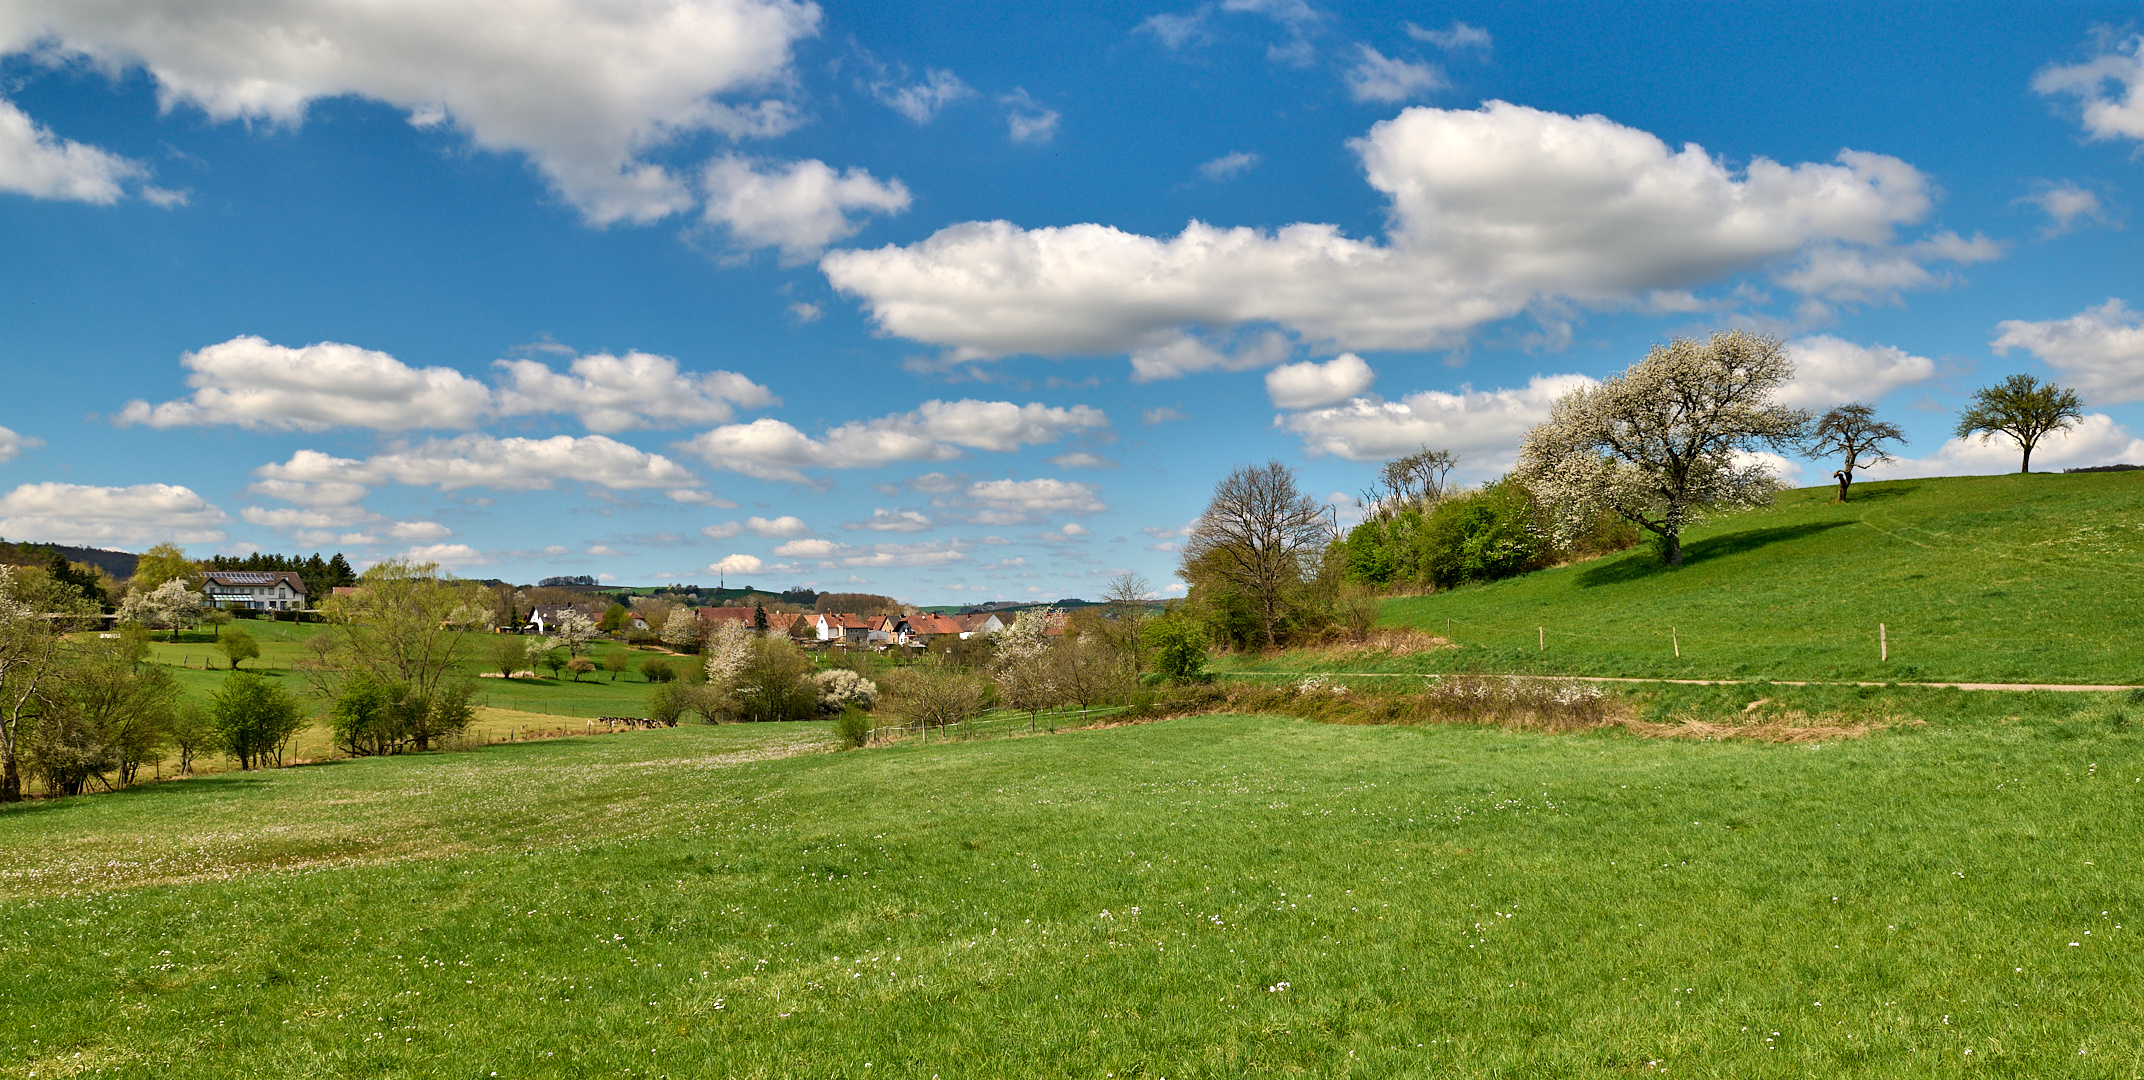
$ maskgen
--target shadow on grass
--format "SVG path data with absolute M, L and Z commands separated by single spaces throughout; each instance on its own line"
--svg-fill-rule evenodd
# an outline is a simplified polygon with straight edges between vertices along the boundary
M 1896 498 L 1912 494 L 1919 488 L 1918 484 L 1900 481 L 1868 481 L 1856 483 L 1850 488 L 1847 505 L 1851 506 L 1856 503 Z
M 200 775 L 186 778 L 144 779 L 131 786 L 112 791 L 95 788 L 81 795 L 52 798 L 30 798 L 20 803 L 0 805 L 0 818 L 48 812 L 57 812 L 117 800 L 140 800 L 181 794 L 211 786 L 221 790 L 265 787 L 269 781 L 263 774 L 277 770 L 254 770 Z
M 1686 544 L 1683 549 L 1684 567 L 1727 556 L 1741 554 L 1777 543 L 1801 539 L 1855 524 L 1851 521 L 1835 521 L 1749 530 L 1707 538 Z M 1626 557 L 1587 569 L 1579 577 L 1580 584 L 1587 588 L 1638 581 L 1666 573 L 1673 569 L 1661 564 L 1657 551 L 1648 545 Z

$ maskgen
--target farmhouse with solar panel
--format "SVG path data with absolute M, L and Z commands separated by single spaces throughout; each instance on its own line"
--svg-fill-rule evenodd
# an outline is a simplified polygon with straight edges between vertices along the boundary
M 204 573 L 204 592 L 212 604 L 219 608 L 233 608 L 257 610 L 300 610 L 306 608 L 306 589 L 298 574 L 284 571 L 209 571 Z

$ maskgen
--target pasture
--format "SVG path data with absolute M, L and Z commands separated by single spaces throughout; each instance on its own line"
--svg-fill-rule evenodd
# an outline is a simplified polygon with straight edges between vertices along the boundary
M 1931 478 L 1856 484 L 1850 503 L 1834 504 L 1830 487 L 1782 492 L 1775 507 L 1711 519 L 1687 533 L 1685 567 L 1667 570 L 1650 547 L 1479 586 L 1390 601 L 1381 622 L 1449 636 L 1460 648 L 1396 658 L 1348 657 L 1361 670 L 1545 673 L 1651 677 L 2144 684 L 2144 473 Z M 1317 670 L 1317 657 L 1298 654 L 1246 662 L 1242 667 Z
M 1841 742 L 1783 745 L 1445 727 L 1357 727 L 1221 714 L 1041 737 L 830 751 L 822 724 L 703 726 L 219 776 L 0 809 L 0 1075 L 838 1077 L 1603 1076 L 2131 1076 L 2144 1053 L 2135 930 L 2144 750 L 2132 705 L 2106 695 L 1982 695 L 1968 715 Z

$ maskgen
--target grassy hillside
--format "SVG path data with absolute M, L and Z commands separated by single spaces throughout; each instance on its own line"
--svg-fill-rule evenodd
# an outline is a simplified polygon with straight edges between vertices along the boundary
M 2126 1076 L 2144 1047 L 2136 936 L 2144 836 L 2129 825 L 2144 775 L 2144 733 L 2114 705 L 2080 695 L 2013 695 L 1995 717 L 1816 747 L 1528 734 L 1487 729 L 1347 727 L 1219 715 L 1055 737 L 788 756 L 825 738 L 819 725 L 701 727 L 226 776 L 0 810 L 0 1077 L 79 1075 L 867 1077 L 1571 1076 L 1924 1077 L 1990 1070 L 2008 1076 Z
M 1646 676 L 2108 683 L 2144 683 L 2144 473 L 2006 476 L 1908 480 L 1856 485 L 1851 503 L 1833 504 L 1829 488 L 1784 492 L 1774 508 L 1711 520 L 1690 532 L 1684 568 L 1665 570 L 1649 548 L 1488 585 L 1392 601 L 1384 621 L 1449 635 L 1464 648 L 1407 660 L 1415 668 Z M 1879 662 L 1879 622 L 1887 627 L 1891 660 Z

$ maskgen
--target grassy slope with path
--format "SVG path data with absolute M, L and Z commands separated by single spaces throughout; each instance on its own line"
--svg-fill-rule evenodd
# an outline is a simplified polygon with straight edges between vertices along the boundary
M 2144 784 L 2144 732 L 2101 701 L 2079 714 L 2077 696 L 2015 695 L 2017 713 L 1812 748 L 1441 728 L 1348 727 L 1219 715 L 1051 737 L 787 756 L 825 739 L 822 725 L 699 727 L 226 776 L 0 810 L 0 1076 L 84 1074 L 96 1068 L 163 1076 L 637 1075 L 769 1077 L 1634 1075 L 1926 1077 L 1987 1070 L 2010 1076 L 2124 1076 L 2144 1048 L 2137 940 L 2144 836 L 2128 826 Z
M 1852 502 L 1835 504 L 1829 488 L 1785 491 L 1773 508 L 1712 519 L 1691 531 L 1683 569 L 1664 569 L 1649 548 L 1486 585 L 1391 601 L 1383 621 L 1449 634 L 1462 648 L 1384 663 L 1377 670 L 1532 672 L 1612 676 L 2144 684 L 2144 473 L 1926 478 L 1855 485 Z M 1888 629 L 1890 660 L 1879 661 L 1878 623 Z M 1303 658 L 1286 656 L 1246 666 L 1289 668 Z M 1671 627 L 1683 654 L 1674 656 Z

